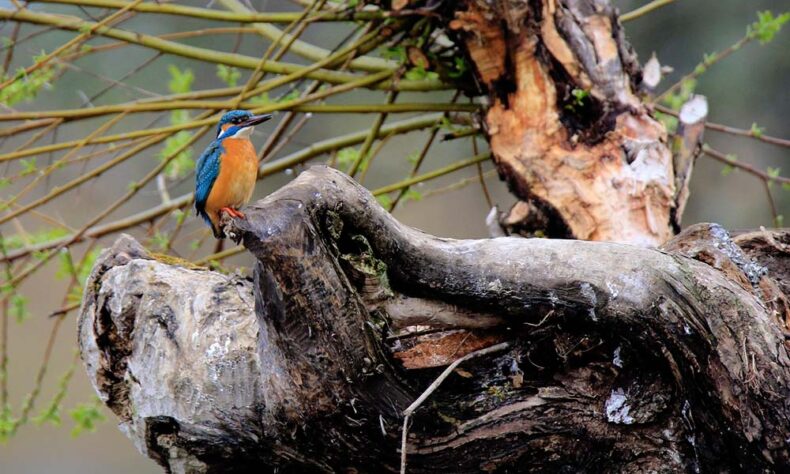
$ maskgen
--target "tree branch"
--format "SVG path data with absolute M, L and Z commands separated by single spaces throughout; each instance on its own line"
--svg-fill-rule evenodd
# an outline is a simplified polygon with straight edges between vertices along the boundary
M 191 46 L 135 32 L 101 26 L 93 22 L 85 21 L 77 17 L 36 12 L 25 9 L 19 11 L 0 9 L 0 20 L 10 20 L 20 22 L 53 26 L 65 30 L 77 31 L 96 28 L 94 34 L 111 38 L 163 52 L 210 63 L 221 64 L 252 70 L 258 66 L 259 59 L 235 53 L 224 52 Z M 439 80 L 404 80 L 395 85 L 391 84 L 381 85 L 383 89 L 410 90 L 442 90 L 451 87 Z M 354 74 L 336 72 L 323 69 L 309 72 L 306 77 L 334 84 L 347 83 L 357 78 Z M 302 69 L 301 65 L 268 60 L 262 69 L 266 72 L 277 74 L 290 74 Z

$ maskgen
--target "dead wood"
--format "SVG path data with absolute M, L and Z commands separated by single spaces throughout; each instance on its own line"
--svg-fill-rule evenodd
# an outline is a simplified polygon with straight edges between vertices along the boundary
M 605 0 L 509 0 L 490 2 L 467 0 L 454 3 L 446 14 L 449 29 L 455 32 L 474 66 L 476 77 L 491 100 L 483 121 L 497 168 L 515 195 L 522 200 L 506 218 L 508 227 L 529 235 L 537 231 L 549 236 L 631 243 L 655 247 L 670 238 L 679 224 L 688 194 L 687 185 L 693 161 L 699 151 L 698 142 L 705 116 L 697 117 L 678 133 L 673 154 L 667 132 L 643 100 L 642 77 L 636 55 L 628 44 L 614 8 Z
M 429 344 L 439 346 L 445 364 L 481 347 L 451 334 L 463 334 L 488 346 L 508 341 L 509 350 L 465 362 L 414 414 L 407 441 L 409 472 L 549 471 L 644 472 L 781 470 L 790 468 L 787 443 L 790 373 L 783 331 L 784 320 L 759 288 L 774 268 L 787 268 L 786 253 L 760 257 L 748 250 L 789 241 L 787 234 L 766 231 L 755 237 L 738 236 L 746 254 L 718 227 L 705 225 L 678 236 L 661 250 L 612 243 L 516 238 L 456 240 L 434 237 L 401 224 L 379 206 L 371 194 L 341 172 L 318 166 L 245 211 L 248 220 L 229 223 L 225 231 L 242 239 L 254 262 L 253 279 L 169 265 L 156 260 L 127 236 L 99 257 L 86 289 L 79 324 L 82 357 L 97 392 L 119 418 L 121 428 L 142 452 L 174 472 L 314 471 L 318 472 L 398 470 L 402 412 L 442 371 L 431 367 Z M 411 337 L 388 337 L 413 323 L 440 331 Z M 413 369 L 404 368 L 396 356 L 422 344 L 427 356 L 411 358 Z M 774 284 L 781 289 L 786 273 Z

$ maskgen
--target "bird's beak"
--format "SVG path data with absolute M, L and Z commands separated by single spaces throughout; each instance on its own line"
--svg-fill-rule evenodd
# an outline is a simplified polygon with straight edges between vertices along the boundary
M 256 125 L 267 121 L 273 117 L 272 114 L 265 114 L 261 115 L 254 116 L 238 125 L 242 127 L 247 127 Z

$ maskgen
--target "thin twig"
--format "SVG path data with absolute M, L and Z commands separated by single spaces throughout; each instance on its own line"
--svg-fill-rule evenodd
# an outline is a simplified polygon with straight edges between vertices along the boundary
M 423 163 L 428 153 L 436 138 L 440 128 L 440 121 L 437 120 L 419 154 L 410 171 L 409 176 L 412 177 L 416 175 Z M 405 194 L 407 189 L 403 189 L 393 200 L 388 210 L 392 213 Z M 450 103 L 456 103 L 461 93 L 459 89 L 453 96 Z M 443 119 L 448 117 L 446 112 L 442 115 Z
M 141 223 L 146 222 L 177 209 L 183 208 L 192 202 L 192 192 L 175 198 L 168 204 L 162 204 L 107 224 L 96 226 L 86 230 L 83 235 L 72 234 L 63 238 L 37 244 L 11 252 L 3 260 L 12 261 L 23 258 L 34 252 L 43 251 L 59 247 L 66 242 L 78 243 L 85 238 L 97 238 L 137 226 Z M 363 142 L 368 131 L 362 131 L 345 135 L 323 141 L 273 162 L 265 164 L 259 169 L 259 178 L 269 176 L 307 161 L 324 153 Z M 382 128 L 381 133 L 404 133 L 425 128 L 434 124 L 439 116 L 434 114 L 404 120 L 392 123 Z
M 382 187 L 372 192 L 376 195 L 384 194 L 402 189 L 416 184 L 443 176 L 450 173 L 476 164 L 485 161 L 489 160 L 491 156 L 490 152 L 485 152 L 466 160 L 456 162 L 444 167 L 422 175 L 405 179 L 396 183 Z
M 653 103 L 658 103 L 680 87 L 686 81 L 697 78 L 701 75 L 711 66 L 719 62 L 737 51 L 753 39 L 753 35 L 746 35 L 735 43 L 727 48 L 706 59 L 697 65 L 694 69 L 661 93 L 653 99 Z
M 4 290 L 2 297 L 2 313 L 0 316 L 0 404 L 0 413 L 8 409 L 8 326 L 9 296 Z M 6 284 L 12 280 L 13 274 L 11 267 L 11 262 L 7 260 L 8 255 L 4 236 L 0 232 L 0 251 L 7 263 L 5 264 Z
M 762 133 L 757 133 L 753 130 L 747 130 L 716 123 L 705 121 L 705 128 L 719 132 L 739 136 L 747 137 L 762 141 L 767 143 L 785 147 L 790 147 L 790 140 L 766 135 Z M 677 118 L 679 116 L 679 112 L 660 104 L 655 104 L 655 109 L 660 112 Z
M 103 211 L 95 216 L 80 228 L 80 230 L 73 235 L 66 241 L 40 259 L 20 273 L 16 275 L 10 283 L 14 287 L 49 261 L 60 249 L 65 248 L 73 244 L 77 239 L 81 238 L 86 231 L 109 215 L 136 195 L 139 190 L 152 180 L 174 159 L 182 152 L 210 129 L 209 125 L 204 127 L 194 134 L 190 139 L 160 162 L 155 168 L 140 180 L 134 183 L 129 191 Z
M 5 88 L 10 84 L 28 75 L 32 72 L 44 66 L 61 53 L 81 42 L 86 40 L 97 30 L 112 22 L 120 17 L 133 7 L 142 2 L 142 0 L 134 0 L 128 3 L 122 8 L 98 22 L 91 25 L 89 29 L 73 38 L 38 60 L 32 65 L 26 68 L 22 71 L 13 75 L 8 79 L 0 83 L 0 90 Z M 25 11 L 28 9 L 21 9 Z
M 772 193 L 769 181 L 765 180 L 763 183 L 764 188 L 771 212 L 774 225 L 778 227 L 781 225 L 780 220 L 780 215 L 777 209 L 777 206 Z
M 489 209 L 491 209 L 494 205 L 488 189 L 487 184 L 486 184 L 482 167 L 482 163 L 477 163 L 476 168 L 477 166 L 479 180 L 486 202 Z M 479 152 L 476 135 L 472 135 L 472 146 L 474 155 L 478 155 Z
M 676 0 L 654 0 L 649 3 L 619 16 L 620 22 L 625 22 L 633 20 L 649 13 L 659 8 L 669 4 Z
M 9 113 L 0 115 L 0 121 L 10 121 L 48 118 L 70 120 L 93 118 L 99 116 L 121 113 L 143 113 L 167 111 L 179 109 L 219 110 L 237 107 L 242 107 L 250 109 L 260 108 L 262 106 L 247 102 L 235 103 L 231 100 L 223 101 L 211 101 L 190 100 L 184 101 L 105 105 L 75 109 L 49 110 L 42 111 Z M 479 106 L 474 105 L 437 102 L 430 102 L 370 104 L 331 104 L 295 105 L 288 107 L 289 102 L 285 102 L 283 107 L 277 107 L 273 103 L 271 111 L 284 110 L 306 113 L 380 113 L 384 114 L 393 113 L 405 113 L 434 111 L 455 112 L 475 112 L 480 110 Z
M 164 40 L 150 35 L 109 27 L 102 27 L 94 33 L 167 53 L 210 63 L 221 64 L 247 69 L 255 69 L 260 61 L 255 58 L 239 54 L 232 54 L 211 49 L 196 47 L 176 42 Z M 67 30 L 91 29 L 97 24 L 74 17 L 41 13 L 25 9 L 19 12 L 0 8 L 0 20 L 11 20 L 29 23 L 51 25 Z M 436 79 L 422 79 L 418 80 L 402 80 L 396 84 L 385 82 L 377 85 L 376 88 L 416 91 L 445 90 L 453 86 Z M 337 72 L 325 69 L 319 69 L 308 73 L 307 77 L 335 84 L 348 83 L 360 77 L 355 74 Z M 296 64 L 269 61 L 263 69 L 273 74 L 290 74 L 298 71 L 304 67 Z M 393 71 L 393 69 L 379 69 L 383 71 Z
M 468 360 L 504 350 L 509 348 L 511 344 L 508 342 L 504 342 L 472 352 L 456 360 L 447 367 L 431 384 L 412 404 L 403 411 L 404 418 L 403 425 L 401 443 L 401 458 L 400 473 L 405 474 L 407 465 L 407 448 L 408 426 L 412 415 L 421 405 L 441 384 L 460 364 Z
M 382 111 L 376 118 L 370 130 L 370 132 L 363 143 L 358 155 L 348 171 L 349 176 L 354 177 L 362 164 L 366 159 L 375 140 L 378 135 L 383 124 L 387 117 L 387 113 Z M 399 92 L 395 91 L 391 91 L 387 94 L 386 103 L 388 105 L 392 105 L 397 98 Z
M 143 13 L 153 13 L 239 23 L 291 23 L 299 17 L 300 12 L 260 12 L 236 10 L 232 11 L 223 11 L 206 8 L 186 6 L 161 2 L 146 2 L 136 6 L 131 10 Z M 309 22 L 340 22 L 381 20 L 400 16 L 419 15 L 418 11 L 408 10 L 404 13 L 396 11 L 376 10 L 355 11 L 351 10 L 339 10 L 337 11 L 327 11 L 305 18 Z M 106 8 L 120 8 L 129 2 L 121 0 L 36 0 L 40 3 L 52 3 L 87 6 Z M 310 7 L 312 2 L 299 2 L 305 7 Z
M 781 184 L 786 184 L 790 183 L 790 178 L 779 176 L 772 176 L 765 172 L 751 165 L 734 160 L 730 158 L 725 154 L 715 150 L 704 144 L 703 149 L 703 153 L 712 158 L 735 168 L 737 168 L 755 176 L 766 182 L 775 182 Z

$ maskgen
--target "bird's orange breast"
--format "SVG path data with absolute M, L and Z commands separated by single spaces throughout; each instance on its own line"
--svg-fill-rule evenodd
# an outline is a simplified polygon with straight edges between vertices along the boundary
M 248 202 L 252 196 L 257 178 L 258 162 L 256 153 L 252 144 L 249 139 L 239 139 L 229 138 L 222 141 L 223 151 L 220 159 L 219 173 L 210 191 L 206 204 L 206 210 L 212 220 L 216 223 L 219 219 L 219 210 L 224 207 L 239 208 Z

